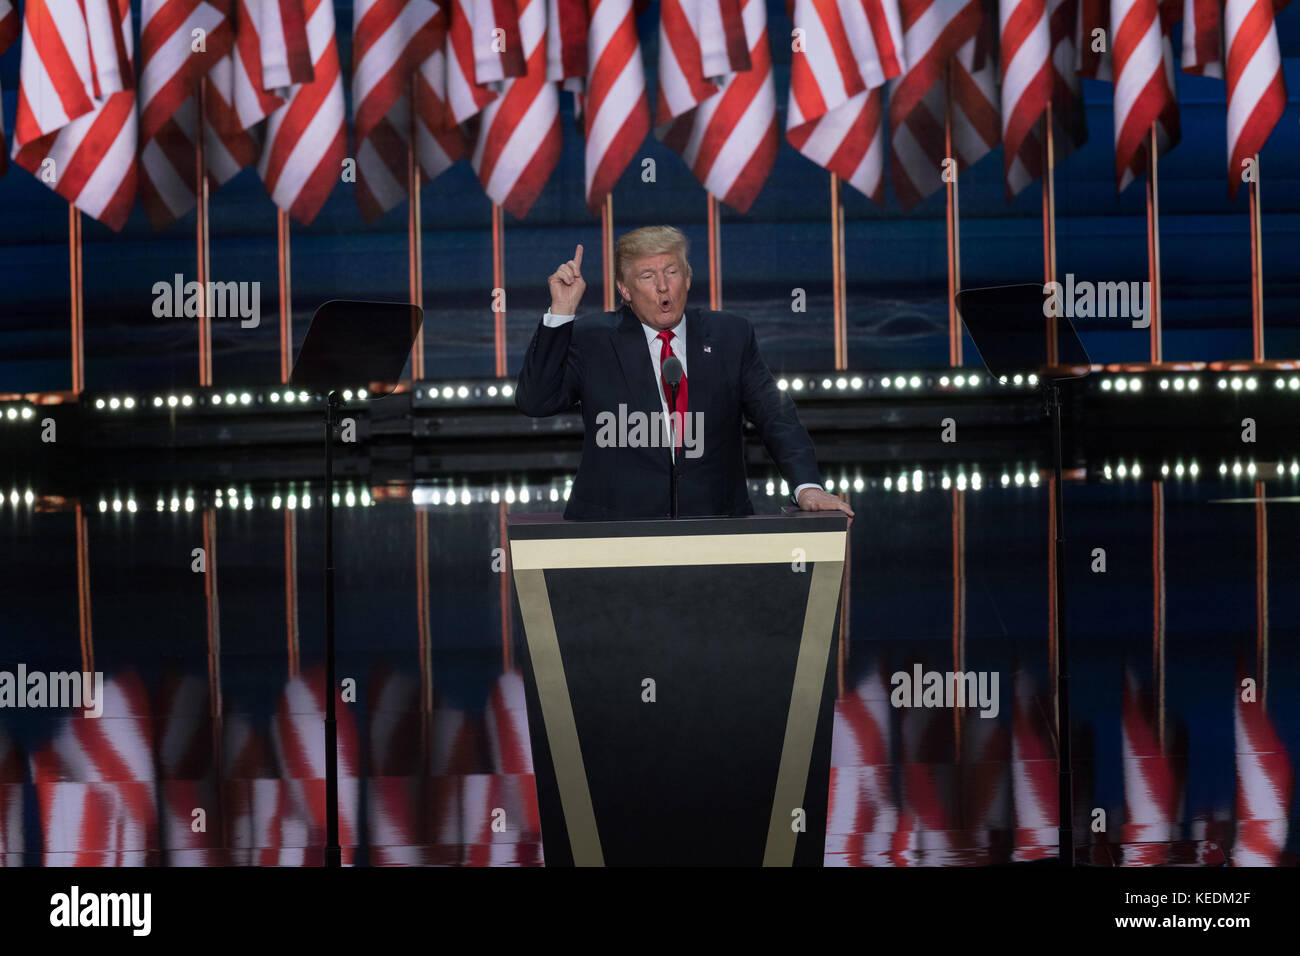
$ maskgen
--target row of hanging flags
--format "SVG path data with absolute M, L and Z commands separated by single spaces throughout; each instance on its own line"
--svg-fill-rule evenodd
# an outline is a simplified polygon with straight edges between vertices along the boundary
M 354 153 L 349 155 L 342 73 L 331 0 L 141 0 L 139 51 L 134 41 L 129 0 L 26 0 L 20 24 L 15 0 L 0 0 L 0 53 L 21 35 L 20 82 L 11 157 L 91 217 L 120 230 L 138 194 L 154 227 L 163 227 L 196 205 L 196 137 L 204 136 L 206 175 L 213 189 L 254 164 L 275 204 L 306 225 L 318 214 L 350 155 L 356 159 L 356 196 L 367 222 L 407 199 L 409 136 L 427 180 L 467 157 L 490 198 L 518 218 L 526 215 L 557 163 L 561 151 L 560 91 L 572 91 L 585 140 L 585 192 L 589 209 L 598 210 L 653 128 L 633 0 L 354 0 L 352 83 Z M 1182 70 L 1227 80 L 1227 182 L 1235 198 L 1245 160 L 1257 154 L 1285 108 L 1286 94 L 1274 16 L 1284 0 L 921 0 L 786 0 L 794 26 L 786 138 L 800 153 L 883 205 L 886 147 L 894 194 L 907 210 L 941 187 L 949 124 L 956 170 L 965 169 L 1002 143 L 1008 199 L 1044 174 L 1045 117 L 1050 116 L 1055 155 L 1062 157 L 1086 141 L 1080 76 L 1113 83 L 1116 179 L 1120 191 L 1148 169 L 1152 127 L 1160 154 L 1180 139 L 1170 29 L 1183 19 Z M 661 0 L 655 136 L 680 155 L 710 194 L 744 214 L 774 167 L 779 137 L 770 45 L 765 0 Z

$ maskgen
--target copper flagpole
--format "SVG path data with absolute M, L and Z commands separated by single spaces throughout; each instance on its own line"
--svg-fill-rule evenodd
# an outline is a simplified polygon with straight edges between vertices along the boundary
M 844 230 L 844 213 L 841 195 L 841 180 L 836 173 L 830 173 L 832 255 L 833 305 L 834 366 L 837 371 L 845 370 L 847 365 L 846 292 Z
M 711 193 L 707 193 L 708 266 L 709 270 L 709 294 L 710 310 L 721 310 L 720 237 L 720 212 L 716 198 Z
M 1259 155 L 1254 156 L 1255 168 L 1255 178 L 1248 185 L 1251 246 L 1251 278 L 1253 361 L 1258 362 L 1264 361 L 1263 296 L 1262 257 L 1262 230 L 1260 200 L 1260 178 Z
M 197 222 L 196 226 L 197 254 L 197 281 L 201 293 L 199 297 L 199 378 L 201 387 L 210 387 L 213 383 L 211 318 L 208 314 L 207 291 L 210 271 L 209 196 L 205 156 L 207 77 L 201 76 L 197 91 L 197 114 L 195 148 Z
M 420 171 L 416 133 L 416 78 L 413 73 L 408 89 L 409 114 L 407 147 L 408 229 L 408 266 L 410 302 L 418 307 L 423 308 L 422 243 L 422 229 L 420 199 Z M 416 336 L 411 359 L 411 373 L 413 381 L 422 380 L 425 375 L 424 322 Z
M 1148 308 L 1150 323 L 1150 361 L 1154 364 L 1162 362 L 1162 314 L 1161 305 L 1158 186 L 1157 132 L 1153 123 L 1148 136 L 1149 169 L 1146 184 L 1148 267 L 1150 290 Z
M 492 209 L 492 236 L 493 282 L 494 289 L 493 306 L 495 369 L 495 375 L 499 378 L 506 376 L 506 344 L 505 337 L 506 311 L 504 299 L 505 291 L 504 246 L 504 216 L 502 206 L 493 202 Z M 496 294 L 502 295 L 501 309 L 496 308 Z
M 956 305 L 956 296 L 960 288 L 960 250 L 957 183 L 953 145 L 952 112 L 952 87 L 950 63 L 945 63 L 944 75 L 945 89 L 945 111 L 944 116 L 945 158 L 954 163 L 951 181 L 946 183 L 946 218 L 948 285 L 948 312 L 950 367 L 962 366 L 962 347 L 961 326 Z
M 1056 221 L 1054 175 L 1054 139 L 1051 103 L 1049 99 L 1041 122 L 1044 126 L 1042 192 L 1044 280 L 1045 284 L 1054 282 L 1056 278 Z M 1048 366 L 1059 365 L 1059 346 L 1056 316 L 1048 316 L 1046 320 L 1046 357 Z

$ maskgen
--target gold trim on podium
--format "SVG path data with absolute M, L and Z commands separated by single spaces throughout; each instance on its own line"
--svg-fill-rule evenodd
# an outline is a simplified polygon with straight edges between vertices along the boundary
M 848 531 L 511 540 L 511 562 L 542 715 L 575 866 L 604 866 L 604 858 L 545 578 L 545 570 L 596 567 L 640 567 L 786 563 L 799 559 L 811 566 L 811 577 L 763 861 L 763 866 L 791 866 L 799 837 L 792 827 L 794 809 L 802 807 L 836 620 Z

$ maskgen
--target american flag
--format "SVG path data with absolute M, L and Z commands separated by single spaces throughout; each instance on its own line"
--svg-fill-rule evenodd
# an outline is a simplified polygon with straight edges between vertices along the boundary
M 741 10 L 747 69 L 731 71 L 724 17 L 705 15 L 719 10 L 717 0 L 664 0 L 660 25 L 659 92 L 655 135 L 682 157 L 709 193 L 743 214 L 750 208 L 773 166 L 779 146 L 775 97 L 764 0 L 743 0 Z M 725 76 L 713 71 L 726 70 Z
M 328 0 L 307 0 L 304 10 L 311 79 L 288 88 L 286 101 L 269 116 L 258 170 L 274 203 L 305 225 L 313 221 L 340 177 L 342 163 L 347 153 L 345 105 L 332 1 Z M 264 72 L 263 86 L 272 81 Z
M 585 128 L 586 199 L 589 209 L 594 213 L 600 210 L 616 182 L 641 146 L 650 129 L 650 115 L 645 89 L 645 80 L 632 0 L 589 0 L 588 75 L 583 107 Z
M 1177 144 L 1180 134 L 1178 107 L 1174 91 L 1172 49 L 1157 0 L 1111 0 L 1110 11 L 1111 36 L 1113 40 L 1115 150 L 1117 185 L 1121 192 L 1138 176 L 1147 172 L 1150 165 L 1150 132 L 1155 126 L 1158 155 L 1162 155 Z
M 309 82 L 314 78 L 302 0 L 236 0 L 236 34 L 231 55 L 231 68 L 221 70 L 229 79 L 232 88 L 224 92 L 226 99 L 233 103 L 242 128 L 250 129 L 284 103 L 290 84 Z
M 1011 768 L 1015 819 L 1013 861 L 1024 861 L 1048 858 L 1058 855 L 1059 784 L 1058 764 L 1046 713 L 1038 705 L 1038 690 L 1028 672 L 1018 671 L 1014 679 Z
M 1076 71 L 1079 76 L 1110 82 L 1113 78 L 1112 46 L 1110 40 L 1110 0 L 1078 0 L 1075 42 L 1076 50 Z
M 1228 173 L 1230 195 L 1235 198 L 1242 181 L 1243 161 L 1257 155 L 1285 109 L 1287 96 L 1274 17 L 1273 0 L 1226 0 L 1223 13 L 1227 67 Z
M 1221 8 L 1224 0 L 1184 0 L 1183 23 L 1183 38 L 1181 68 L 1184 72 L 1223 79 L 1223 41 L 1221 27 Z
M 18 15 L 11 0 L 0 0 L 0 56 L 4 53 L 17 37 L 20 31 L 20 25 Z M 4 132 L 3 99 L 0 95 L 0 176 L 7 170 L 8 156 L 3 142 Z
M 410 92 L 412 76 L 442 47 L 448 26 L 445 11 L 433 0 L 356 0 L 354 7 L 352 96 L 357 165 L 356 195 L 363 217 L 369 222 L 408 198 L 407 147 L 410 122 Z M 416 116 L 421 118 L 420 104 L 416 103 Z M 431 86 L 436 89 L 436 71 Z
M 1047 0 L 1003 0 L 999 5 L 1000 30 L 1002 135 L 1004 146 L 1004 172 L 1007 196 L 1011 198 L 1043 173 L 1041 121 L 1049 104 L 1053 87 L 1052 40 L 1049 25 Z
M 480 84 L 501 73 L 501 93 L 484 108 L 471 162 L 488 196 L 517 218 L 525 217 L 559 160 L 562 143 L 557 86 L 547 78 L 547 19 L 546 0 L 519 0 L 517 32 L 524 56 L 523 73 L 510 73 L 510 64 L 491 62 L 487 71 L 479 71 Z M 495 23 L 511 22 L 506 18 Z
M 236 35 L 230 0 L 143 0 L 141 37 L 140 132 L 141 198 L 153 226 L 159 229 L 190 210 L 197 202 L 195 147 L 200 120 L 198 113 L 198 84 L 207 76 L 205 115 L 202 120 L 206 173 L 210 188 L 220 185 L 257 160 L 258 141 L 243 125 L 234 103 L 235 69 L 232 52 Z M 204 51 L 193 50 L 194 30 L 202 31 Z
M 129 0 L 92 0 L 83 6 L 48 0 L 29 0 L 25 7 L 19 93 L 12 155 L 16 163 L 42 179 L 79 209 L 117 231 L 125 224 L 136 193 L 136 114 Z
M 88 719 L 79 712 L 66 718 L 52 742 L 31 755 L 32 776 L 38 801 L 46 866 L 141 866 L 156 862 L 159 838 L 152 722 L 148 697 L 142 682 L 132 674 L 104 681 L 102 716 Z
M 945 158 L 955 159 L 955 171 L 964 170 L 988 153 L 1000 140 L 999 102 L 995 56 L 996 28 L 977 0 L 901 0 L 907 73 L 890 84 L 891 172 L 895 194 L 906 211 L 941 187 Z M 946 92 L 943 75 L 945 63 L 951 68 L 953 157 L 945 157 L 944 117 Z
M 1125 847 L 1124 862 L 1128 865 L 1158 865 L 1169 860 L 1170 843 L 1177 838 L 1186 784 L 1185 754 L 1179 753 L 1180 747 L 1162 744 L 1159 736 L 1153 696 L 1143 690 L 1131 669 L 1126 669 L 1122 708 L 1122 753 L 1126 819 L 1121 828 L 1121 840 Z M 1123 61 L 1117 52 L 1116 63 Z
M 528 865 L 541 863 L 540 822 L 528 729 L 523 681 L 519 672 L 511 670 L 500 675 L 491 692 L 484 718 L 485 729 L 491 757 L 491 774 L 467 779 L 466 808 L 483 807 L 487 812 L 479 816 L 468 859 L 471 865 Z M 504 811 L 504 833 L 493 830 L 493 814 L 498 809 Z M 481 799 L 471 799 L 476 793 Z
M 1237 831 L 1232 856 L 1234 865 L 1253 866 L 1275 866 L 1282 862 L 1282 855 L 1287 843 L 1294 784 L 1290 755 L 1268 716 L 1262 702 L 1242 702 L 1239 681 L 1234 716 L 1234 732 L 1236 759 L 1236 809 Z
M 157 735 L 157 755 L 160 777 L 162 823 L 167 853 L 166 865 L 209 866 L 226 865 L 229 861 L 225 843 L 225 831 L 213 742 L 214 724 L 207 681 L 192 675 L 166 679 L 160 695 Z M 196 807 L 205 810 L 204 829 L 196 832 L 193 812 Z
M 326 825 L 326 794 L 325 787 L 326 759 L 323 723 L 325 708 L 322 668 L 317 667 L 290 680 L 284 689 L 272 724 L 271 737 L 273 749 L 292 809 L 290 816 L 295 832 L 302 826 L 313 846 L 323 843 Z M 356 847 L 358 840 L 358 732 L 352 710 L 341 698 L 336 688 L 338 795 L 338 831 L 340 847 Z M 287 840 L 280 845 L 286 851 L 299 844 Z
M 891 714 L 888 692 L 877 668 L 873 668 L 852 691 L 836 701 L 833 727 L 825 857 L 825 865 L 888 866 L 899 864 L 897 840 L 900 813 L 893 785 Z
M 904 68 L 902 23 L 897 0 L 794 0 L 792 18 L 797 28 L 803 30 L 804 50 L 792 56 L 786 139 L 801 153 L 879 203 L 884 203 L 883 158 L 885 149 L 883 127 L 883 83 L 902 74 Z

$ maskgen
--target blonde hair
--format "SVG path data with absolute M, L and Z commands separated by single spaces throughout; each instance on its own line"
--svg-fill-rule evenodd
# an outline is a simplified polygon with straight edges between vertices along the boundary
M 618 240 L 615 258 L 615 274 L 619 281 L 626 283 L 626 271 L 634 259 L 667 254 L 676 255 L 690 278 L 691 270 L 688 260 L 689 240 L 678 228 L 662 225 L 639 228 L 627 233 Z

